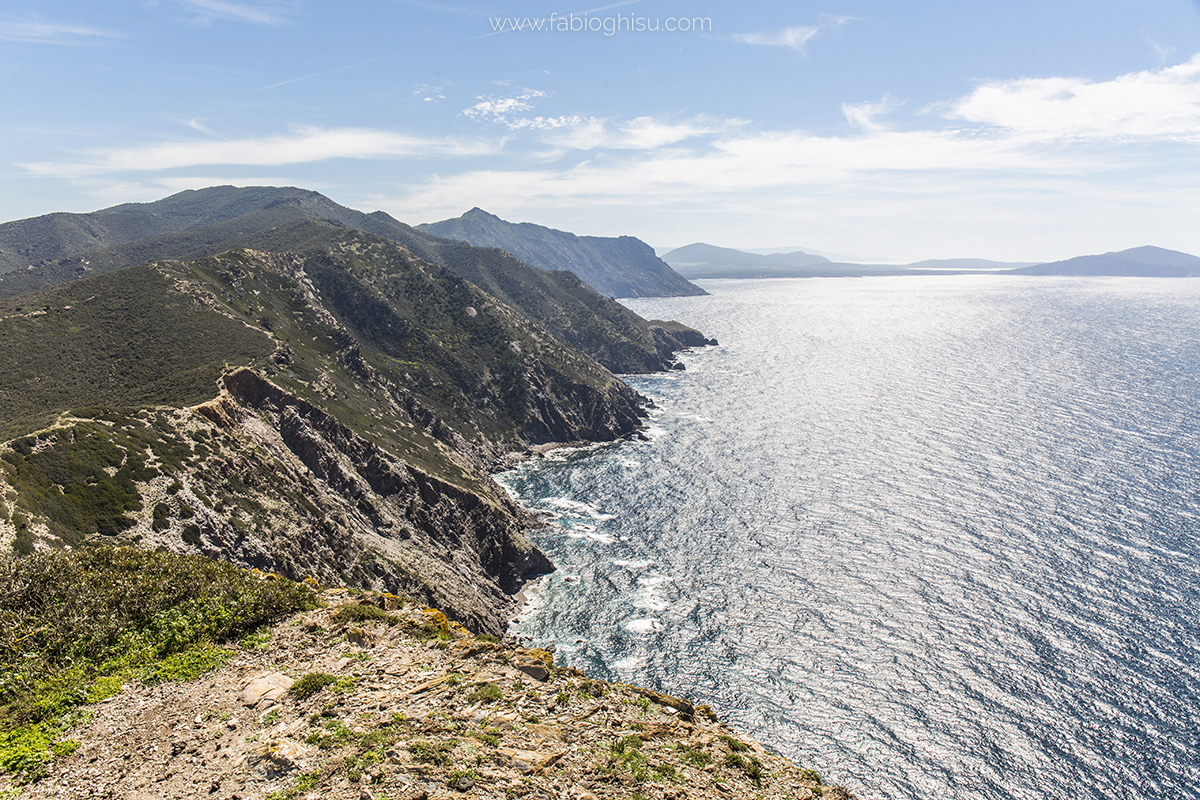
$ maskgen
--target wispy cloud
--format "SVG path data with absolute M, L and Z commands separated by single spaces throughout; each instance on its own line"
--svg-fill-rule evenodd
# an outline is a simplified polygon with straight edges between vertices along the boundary
M 288 22 L 284 9 L 276 5 L 267 5 L 231 2 L 227 0 L 175 0 L 178 4 L 198 14 L 201 21 L 210 21 L 214 18 L 264 25 L 279 25 Z
M 586 151 L 599 149 L 626 150 L 654 150 L 689 140 L 725 132 L 742 124 L 736 120 L 719 120 L 699 117 L 683 121 L 674 121 L 648 116 L 625 121 L 591 117 L 559 118 L 563 123 L 546 127 L 539 139 L 542 143 L 566 150 Z
M 819 14 L 816 25 L 801 25 L 786 27 L 773 31 L 733 34 L 732 39 L 737 42 L 757 46 L 786 47 L 804 53 L 808 42 L 821 33 L 836 29 L 858 19 L 852 16 Z
M 738 42 L 751 45 L 770 46 L 783 46 L 802 52 L 806 43 L 820 32 L 820 28 L 816 26 L 792 26 L 777 31 L 758 33 L 734 34 L 733 39 Z
M 477 16 L 487 16 L 490 12 L 482 10 L 458 6 L 450 6 L 442 3 L 430 2 L 423 0 L 395 0 L 401 4 L 416 8 L 443 13 Z
M 317 162 L 340 158 L 364 159 L 403 156 L 470 156 L 496 152 L 501 144 L 480 140 L 462 140 L 411 136 L 382 130 L 357 128 L 325 129 L 306 126 L 289 135 L 237 139 L 172 142 L 137 147 L 94 152 L 75 162 L 19 164 L 33 175 L 69 178 L 130 171 L 154 171 L 216 165 L 266 166 Z
M 642 0 L 621 0 L 598 7 L 578 12 L 574 12 L 576 16 L 592 14 L 608 10 L 615 8 L 622 7 L 642 2 Z
M 66 45 L 77 45 L 120 36 L 116 33 L 83 25 L 36 22 L 0 21 L 0 41 L 20 43 Z
M 194 118 L 187 120 L 187 126 L 215 139 L 227 138 L 221 136 L 206 126 L 197 118 Z
M 344 65 L 314 73 L 287 79 L 269 84 L 258 88 L 251 91 L 252 94 L 311 79 L 327 75 L 336 73 L 382 60 L 382 58 L 378 58 Z
M 841 109 L 848 122 L 864 130 L 879 130 L 886 126 L 875 119 L 883 114 L 893 112 L 900 104 L 892 100 L 887 94 L 878 102 L 864 102 L 856 104 L 843 103 Z
M 437 103 L 448 99 L 446 92 L 454 86 L 453 82 L 446 81 L 436 84 L 424 84 L 416 86 L 413 90 L 412 97 L 422 102 Z

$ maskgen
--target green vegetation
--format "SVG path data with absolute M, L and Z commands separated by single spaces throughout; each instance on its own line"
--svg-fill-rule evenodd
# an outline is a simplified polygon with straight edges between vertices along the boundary
M 731 752 L 726 755 L 725 760 L 725 765 L 729 767 L 740 769 L 744 772 L 753 780 L 756 785 L 761 785 L 761 780 L 766 774 L 765 768 L 759 759 L 755 756 L 744 756 Z
M 291 786 L 271 793 L 266 796 L 266 800 L 295 800 L 314 788 L 320 783 L 322 776 L 322 771 L 318 769 L 298 775 L 292 782 Z
M 719 737 L 732 752 L 745 752 L 751 749 L 749 745 L 728 735 L 723 735 Z
M 409 747 L 415 758 L 419 761 L 445 767 L 451 766 L 452 762 L 450 754 L 459 743 L 458 739 L 448 739 L 438 742 L 423 740 L 416 740 L 409 743 Z
M 649 772 L 647 758 L 641 751 L 643 741 L 640 737 L 633 735 L 628 735 L 615 741 L 611 747 L 611 753 L 616 762 L 625 766 L 636 781 L 643 781 L 649 777 Z
M 376 606 L 356 603 L 342 606 L 336 610 L 333 616 L 336 621 L 344 623 L 359 623 L 367 621 L 381 621 L 390 625 L 400 623 L 400 618 Z
M 337 677 L 327 673 L 319 672 L 315 673 L 308 673 L 295 682 L 288 691 L 294 697 L 299 700 L 304 700 L 316 694 L 326 687 L 337 682 Z
M 0 767 L 26 781 L 40 777 L 49 761 L 73 745 L 58 740 L 81 706 L 117 693 L 122 682 L 133 679 L 145 681 L 188 680 L 224 662 L 230 653 L 216 644 L 241 636 L 287 612 L 315 607 L 315 596 L 308 587 L 283 580 L 268 581 L 238 568 L 199 557 L 106 547 L 0 559 Z
M 340 719 L 332 718 L 325 722 L 323 729 L 309 735 L 305 740 L 306 744 L 314 745 L 322 749 L 333 749 L 355 741 L 356 737 L 349 727 Z
M 274 347 L 264 333 L 212 311 L 176 289 L 168 277 L 149 265 L 72 283 L 0 303 L 0 408 L 6 409 L 0 427 L 0 440 L 48 426 L 63 410 L 91 407 L 128 409 L 153 405 L 187 406 L 212 398 L 215 383 L 227 364 L 251 364 L 266 360 Z M 41 313 L 16 312 L 16 307 L 37 308 Z
M 128 515 L 143 508 L 135 482 L 149 480 L 159 475 L 161 469 L 148 463 L 147 450 L 161 467 L 176 468 L 193 455 L 190 446 L 177 437 L 171 427 L 148 412 L 129 415 L 117 412 L 97 413 L 95 421 L 83 422 L 11 441 L 11 449 L 0 456 L 0 471 L 17 492 L 18 505 L 25 513 L 44 521 L 51 535 L 72 546 L 91 534 L 113 536 L 132 526 L 135 521 Z M 162 502 L 153 511 L 154 527 L 161 530 L 170 514 L 170 506 Z M 32 552 L 31 538 L 19 534 L 15 549 L 22 554 Z
M 489 703 L 496 702 L 502 699 L 503 695 L 501 690 L 495 685 L 491 683 L 485 683 L 477 688 L 468 695 L 467 700 L 467 704 L 482 703 Z
M 712 763 L 712 756 L 708 753 L 704 751 L 683 747 L 681 755 L 684 761 L 697 767 L 702 768 Z

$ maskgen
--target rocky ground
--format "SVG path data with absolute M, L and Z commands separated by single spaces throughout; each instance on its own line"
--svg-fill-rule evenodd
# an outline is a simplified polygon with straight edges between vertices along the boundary
M 327 607 L 285 621 L 239 645 L 226 665 L 193 682 L 127 686 L 118 694 L 90 708 L 89 718 L 68 735 L 79 747 L 53 765 L 49 776 L 16 792 L 0 777 L 0 798 L 153 798 L 391 800 L 470 798 L 541 798 L 548 800 L 739 798 L 852 799 L 843 787 L 824 787 L 816 773 L 801 769 L 717 721 L 706 707 L 631 686 L 590 680 L 578 670 L 554 667 L 551 653 L 475 638 L 438 612 L 402 604 L 394 596 L 326 590 Z

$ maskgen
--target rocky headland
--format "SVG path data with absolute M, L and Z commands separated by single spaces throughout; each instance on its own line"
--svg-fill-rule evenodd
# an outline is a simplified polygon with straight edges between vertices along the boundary
M 421 800 L 528 798 L 582 800 L 719 798 L 726 800 L 853 798 L 845 788 L 825 786 L 817 773 L 795 765 L 721 723 L 707 707 L 633 686 L 593 680 L 578 670 L 556 666 L 551 653 L 475 635 L 437 611 L 384 593 L 332 588 L 320 594 L 321 608 L 290 616 L 229 647 L 225 664 L 192 681 L 126 685 L 120 692 L 85 709 L 81 722 L 63 734 L 69 754 L 55 760 L 41 779 L 18 789 L 21 799 L 48 798 L 212 798 L 216 800 Z M 0 797 L 17 790 L 19 774 L 0 778 Z

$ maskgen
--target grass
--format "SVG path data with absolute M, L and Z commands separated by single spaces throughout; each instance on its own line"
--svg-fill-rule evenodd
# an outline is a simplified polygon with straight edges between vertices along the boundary
M 123 682 L 136 679 L 148 683 L 192 679 L 228 660 L 232 652 L 217 644 L 239 638 L 285 613 L 315 607 L 315 594 L 307 587 L 284 580 L 267 581 L 241 569 L 201 557 L 104 547 L 0 559 L 0 767 L 25 782 L 42 776 L 50 762 L 67 747 L 57 739 L 77 717 L 79 707 L 115 694 Z
M 502 699 L 503 695 L 502 691 L 495 685 L 491 683 L 485 683 L 474 690 L 467 696 L 467 704 L 482 703 L 489 703 L 496 702 Z
M 449 739 L 439 742 L 424 740 L 416 740 L 409 743 L 409 747 L 416 759 L 422 762 L 444 767 L 451 766 L 452 760 L 449 755 L 459 744 L 458 739 Z
M 314 770 L 297 776 L 289 787 L 271 793 L 266 796 L 265 800 L 295 800 L 317 786 L 322 778 L 322 770 Z

